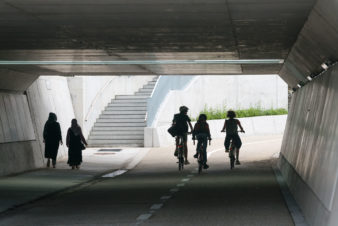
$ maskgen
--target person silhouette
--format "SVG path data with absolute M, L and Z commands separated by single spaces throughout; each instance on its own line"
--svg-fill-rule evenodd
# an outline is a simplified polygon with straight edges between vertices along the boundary
M 68 148 L 68 160 L 67 162 L 72 169 L 76 169 L 75 168 L 79 169 L 82 161 L 82 150 L 86 148 L 85 147 L 84 145 L 88 145 L 82 133 L 81 127 L 78 124 L 76 119 L 72 119 L 71 123 L 71 127 L 68 129 L 67 134 L 66 144 Z
M 63 145 L 62 138 L 60 125 L 57 121 L 57 117 L 56 114 L 51 112 L 44 126 L 43 135 L 43 141 L 45 144 L 45 158 L 47 158 L 47 167 L 50 167 L 50 160 L 52 160 L 52 164 L 54 169 L 56 166 L 56 160 L 58 152 L 59 144 Z

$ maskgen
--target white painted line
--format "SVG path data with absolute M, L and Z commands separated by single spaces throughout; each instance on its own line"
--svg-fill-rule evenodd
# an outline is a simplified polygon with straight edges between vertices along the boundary
M 175 185 L 178 187 L 184 187 L 186 185 L 184 183 L 180 183 L 180 184 Z
M 244 142 L 242 146 L 250 145 L 255 144 L 267 143 L 271 142 L 280 141 L 280 139 L 272 139 L 274 140 L 261 141 L 251 142 L 245 143 Z M 221 151 L 225 151 L 225 148 L 222 148 L 218 149 L 208 152 L 207 155 L 208 158 L 213 154 L 216 152 Z
M 171 196 L 163 196 L 159 199 L 163 200 L 167 200 L 171 198 Z
M 186 178 L 181 180 L 182 182 L 186 182 L 190 181 L 190 178 Z
M 170 189 L 170 192 L 175 193 L 173 192 L 178 192 L 180 190 L 177 188 L 172 188 L 174 189 Z
M 153 215 L 151 214 L 143 214 L 139 216 L 138 216 L 136 220 L 140 221 L 144 221 L 148 219 Z
M 107 178 L 112 178 L 123 174 L 127 172 L 127 170 L 117 170 L 113 172 L 108 174 L 103 175 L 102 177 Z
M 153 204 L 150 209 L 153 210 L 157 210 L 161 208 L 162 208 L 163 204 Z

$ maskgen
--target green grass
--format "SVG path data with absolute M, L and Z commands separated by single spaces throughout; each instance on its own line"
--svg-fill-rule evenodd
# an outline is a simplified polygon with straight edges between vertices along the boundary
M 283 115 L 288 113 L 287 109 L 282 108 L 272 109 L 263 109 L 259 107 L 252 107 L 248 109 L 243 109 L 235 110 L 236 114 L 236 118 L 251 117 L 259 116 L 276 115 Z M 221 108 L 209 108 L 205 107 L 200 113 L 201 114 L 206 114 L 208 119 L 208 120 L 219 119 L 225 119 L 226 117 L 227 111 L 231 109 L 226 109 L 225 107 Z M 198 115 L 196 118 L 192 118 L 193 121 L 197 121 Z

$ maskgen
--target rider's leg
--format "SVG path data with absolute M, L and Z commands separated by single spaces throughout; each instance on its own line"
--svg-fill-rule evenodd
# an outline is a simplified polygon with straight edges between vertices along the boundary
M 186 133 L 183 137 L 183 141 L 184 145 L 183 144 L 184 148 L 184 152 L 185 164 L 189 164 L 188 158 L 188 154 L 187 139 L 187 135 Z
M 225 138 L 224 144 L 225 148 L 225 151 L 228 152 L 229 152 L 230 142 L 232 137 L 230 137 L 232 136 L 227 134 Z
M 242 144 L 241 140 L 239 136 L 240 135 L 236 135 L 235 137 L 234 135 L 234 141 L 236 148 L 236 164 L 240 164 L 239 157 L 240 147 L 241 149 Z
M 178 147 L 179 143 L 179 139 L 178 135 L 175 139 L 175 141 L 176 147 L 174 152 L 174 156 L 178 156 Z
M 206 134 L 203 138 L 203 160 L 204 160 L 203 164 L 206 165 L 207 161 L 207 146 L 208 142 Z

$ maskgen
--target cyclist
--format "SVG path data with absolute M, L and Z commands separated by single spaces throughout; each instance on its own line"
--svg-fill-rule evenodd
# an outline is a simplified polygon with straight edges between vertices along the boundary
M 223 128 L 221 132 L 226 132 L 226 136 L 224 144 L 226 153 L 227 151 L 228 153 L 231 139 L 237 149 L 236 154 L 236 165 L 240 165 L 239 156 L 239 151 L 242 144 L 241 140 L 238 134 L 238 126 L 239 126 L 241 130 L 240 132 L 245 132 L 239 120 L 234 118 L 236 117 L 236 115 L 235 111 L 229 110 L 227 113 L 227 117 L 230 118 L 225 120 Z
M 200 114 L 197 122 L 194 127 L 193 132 L 193 137 L 192 137 L 194 145 L 195 145 L 195 140 L 197 137 L 198 142 L 196 150 L 196 155 L 195 153 L 194 158 L 198 158 L 198 151 L 200 147 L 201 143 L 200 142 L 204 143 L 203 144 L 203 148 L 202 152 L 203 156 L 203 167 L 204 169 L 208 169 L 210 167 L 206 164 L 207 162 L 207 156 L 206 152 L 207 146 L 207 140 L 209 140 L 209 146 L 211 143 L 211 136 L 209 126 L 207 122 L 206 123 L 207 117 L 205 114 Z
M 185 164 L 189 164 L 188 157 L 187 159 L 188 153 L 187 142 L 188 128 L 188 124 L 192 132 L 193 128 L 191 122 L 191 120 L 187 114 L 188 110 L 189 110 L 188 107 L 184 106 L 181 106 L 179 109 L 180 113 L 174 115 L 173 122 L 173 126 L 175 126 L 177 135 L 176 140 L 176 146 L 177 148 L 178 142 L 178 136 L 182 136 L 183 138 L 184 146 L 183 144 L 184 152 Z M 178 154 L 178 150 L 176 149 L 174 155 L 177 156 Z

